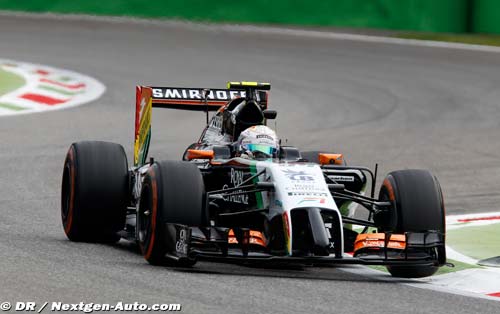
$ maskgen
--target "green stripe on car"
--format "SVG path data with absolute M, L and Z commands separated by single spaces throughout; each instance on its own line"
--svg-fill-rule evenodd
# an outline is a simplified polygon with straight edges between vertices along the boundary
M 255 194 L 256 198 L 257 206 L 258 209 L 262 209 L 264 207 L 262 197 L 262 192 L 256 192 Z M 258 174 L 257 173 L 256 162 L 253 162 L 253 160 L 250 166 L 250 171 L 252 175 Z M 259 182 L 259 178 L 257 177 L 253 179 L 253 183 L 255 183 Z

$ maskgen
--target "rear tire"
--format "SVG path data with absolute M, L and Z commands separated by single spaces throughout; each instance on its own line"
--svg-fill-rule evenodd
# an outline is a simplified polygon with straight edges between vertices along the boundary
M 64 165 L 61 199 L 61 217 L 65 233 L 71 241 L 98 242 L 116 242 L 119 238 L 117 232 L 123 229 L 125 222 L 129 185 L 128 167 L 125 151 L 121 145 L 107 142 L 88 141 L 71 144 Z
M 382 231 L 391 231 L 395 233 L 436 231 L 445 233 L 445 221 L 444 204 L 440 185 L 437 179 L 428 170 L 401 170 L 389 173 L 384 181 L 379 194 L 379 199 L 392 201 L 394 205 L 392 212 L 388 215 L 380 217 L 375 217 L 375 221 L 379 224 L 383 225 Z M 417 278 L 431 276 L 438 270 L 439 266 L 386 266 L 392 276 L 406 278 Z M 444 264 L 446 260 L 446 255 L 444 247 L 436 250 L 436 254 L 440 264 Z
M 164 161 L 153 164 L 149 169 L 142 186 L 138 217 L 138 230 L 139 244 L 144 257 L 152 265 L 194 266 L 195 260 L 184 258 L 174 261 L 167 259 L 165 255 L 175 250 L 175 245 L 166 239 L 170 236 L 165 223 L 173 223 L 196 227 L 208 225 L 208 219 L 205 201 L 205 189 L 202 176 L 198 168 L 192 163 L 180 161 Z

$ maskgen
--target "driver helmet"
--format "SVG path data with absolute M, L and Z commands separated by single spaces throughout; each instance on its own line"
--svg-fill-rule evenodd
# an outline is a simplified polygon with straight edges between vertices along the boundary
M 262 125 L 258 125 L 245 129 L 247 130 L 242 131 L 238 139 L 238 148 L 241 157 L 246 158 L 260 160 L 264 160 L 278 157 L 279 141 L 275 132 L 267 126 Z

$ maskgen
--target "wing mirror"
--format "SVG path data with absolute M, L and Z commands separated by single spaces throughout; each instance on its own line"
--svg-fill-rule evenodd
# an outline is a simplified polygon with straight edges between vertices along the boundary
M 267 119 L 271 120 L 276 119 L 277 115 L 277 111 L 275 110 L 266 109 L 262 111 L 265 119 Z
M 333 164 L 338 165 L 344 165 L 344 161 L 343 154 L 335 154 L 323 153 L 319 153 L 319 161 L 321 165 L 331 165 Z
M 187 152 L 187 158 L 188 160 L 199 159 L 207 159 L 212 160 L 214 157 L 214 151 L 212 150 L 202 150 L 188 149 Z

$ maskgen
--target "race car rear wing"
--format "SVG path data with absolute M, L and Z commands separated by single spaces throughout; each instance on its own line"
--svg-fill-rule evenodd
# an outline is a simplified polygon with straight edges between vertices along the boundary
M 149 87 L 152 91 L 152 106 L 155 108 L 159 108 L 176 109 L 198 111 L 217 111 L 220 107 L 225 105 L 229 101 L 236 98 L 246 98 L 246 91 L 244 85 L 243 87 L 232 85 L 228 85 L 233 88 L 223 89 L 193 88 L 163 87 Z M 256 93 L 257 102 L 264 107 L 263 109 L 267 108 L 267 92 L 258 90 Z M 144 87 L 138 86 L 138 88 L 148 88 Z M 263 87 L 254 87 L 258 89 Z
M 215 111 L 232 99 L 241 97 L 245 97 L 245 92 L 241 90 L 215 89 L 183 88 L 155 87 L 151 87 L 152 93 L 152 103 L 153 107 L 161 108 L 200 111 Z M 203 93 L 206 93 L 207 100 L 205 104 Z
M 151 135 L 151 120 L 152 108 L 159 108 L 189 110 L 194 111 L 216 111 L 233 99 L 238 98 L 247 98 L 247 92 L 252 91 L 252 98 L 256 100 L 263 110 L 267 108 L 269 84 L 265 83 L 245 82 L 230 82 L 227 89 L 188 88 L 178 87 L 160 87 L 136 86 L 135 140 L 134 151 L 134 166 L 142 166 L 146 161 Z

